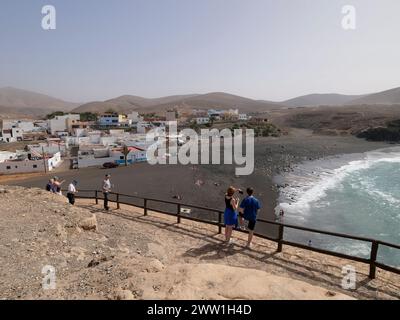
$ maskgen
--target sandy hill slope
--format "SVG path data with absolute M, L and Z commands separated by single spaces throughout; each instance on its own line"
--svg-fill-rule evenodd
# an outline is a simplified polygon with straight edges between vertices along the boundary
M 65 101 L 42 94 L 30 91 L 18 89 L 10 87 L 0 88 L 0 118 L 4 119 L 7 118 L 39 118 L 54 111 L 69 111 L 77 107 L 79 104 Z
M 337 135 L 338 134 L 351 134 L 355 135 L 365 129 L 382 126 L 386 126 L 388 121 L 399 119 L 400 111 L 400 105 L 396 105 L 380 106 L 364 105 L 332 106 L 320 107 L 298 108 L 275 113 L 273 117 L 273 122 L 281 126 L 286 126 L 290 127 L 311 129 L 316 133 L 321 133 Z
M 345 104 L 350 102 L 356 99 L 364 97 L 366 95 L 353 95 L 331 94 L 310 94 L 306 95 L 287 100 L 282 102 L 282 104 L 292 107 L 300 107 L 317 106 L 324 105 L 328 106 L 331 105 L 336 106 Z
M 46 109 L 34 108 L 21 108 L 9 107 L 1 106 L 0 104 L 0 119 L 34 119 L 39 118 L 44 115 L 48 114 L 50 112 Z
M 105 213 L 90 200 L 79 200 L 79 207 L 70 206 L 64 197 L 50 194 L 42 190 L 17 187 L 0 187 L 1 210 L 0 215 L 0 299 L 254 299 L 320 299 L 381 298 L 398 299 L 400 280 L 385 272 L 378 272 L 378 278 L 372 282 L 366 281 L 367 268 L 356 263 L 359 283 L 356 291 L 341 290 L 341 266 L 350 262 L 285 247 L 283 253 L 275 254 L 276 244 L 258 239 L 252 251 L 243 248 L 244 240 L 238 236 L 236 246 L 224 246 L 214 227 L 185 221 L 178 225 L 175 218 L 151 212 L 145 218 L 141 209 L 125 207 Z M 44 290 L 42 285 L 43 277 L 42 271 L 44 266 L 53 266 L 55 270 L 55 290 Z
M 78 104 L 74 103 L 68 102 L 58 99 L 42 94 L 25 90 L 18 89 L 10 87 L 0 88 L 0 105 L 9 107 L 20 108 L 37 108 L 53 110 L 59 110 L 68 111 L 74 108 Z
M 373 94 L 350 101 L 348 104 L 357 105 L 387 105 L 400 104 L 400 87 L 392 89 Z

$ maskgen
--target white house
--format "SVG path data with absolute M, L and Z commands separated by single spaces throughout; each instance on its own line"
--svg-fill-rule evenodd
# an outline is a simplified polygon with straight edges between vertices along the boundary
M 67 151 L 66 144 L 62 142 L 55 142 L 49 141 L 46 143 L 40 143 L 32 145 L 28 145 L 27 147 L 29 151 L 33 152 L 36 154 L 42 155 L 43 151 L 47 154 L 57 154 L 58 152 L 62 154 L 62 155 L 66 155 Z
M 12 120 L 6 120 L 2 119 L 4 120 L 0 120 L 0 141 L 7 142 L 11 142 L 22 141 L 23 139 L 23 134 L 27 132 L 31 132 L 34 131 L 34 124 L 32 121 Z
M 49 130 L 49 122 L 44 120 L 38 120 L 34 122 L 34 131 L 45 131 Z
M 57 154 L 52 155 L 44 161 L 43 159 L 39 159 L 35 158 L 34 160 L 29 160 L 28 158 L 20 159 L 8 160 L 0 163 L 0 174 L 8 174 L 29 173 L 51 171 L 58 166 L 62 162 L 60 153 L 55 153 Z
M 114 162 L 114 159 L 110 155 L 109 147 L 107 148 L 96 146 L 87 146 L 79 148 L 81 149 L 78 151 L 78 168 L 83 168 L 95 166 L 101 166 L 105 163 L 110 162 Z
M 128 114 L 127 119 L 132 121 L 130 122 L 132 123 L 136 123 L 142 121 L 143 121 L 143 117 L 139 115 L 139 113 L 135 111 L 134 111 L 130 114 Z
M 97 166 L 101 166 L 105 163 L 109 162 L 114 163 L 121 165 L 125 164 L 125 157 L 123 151 L 123 147 L 108 148 L 100 148 L 97 146 L 83 148 L 79 150 L 78 155 L 78 168 L 83 168 Z M 128 147 L 129 153 L 127 156 L 127 163 L 130 164 L 137 162 L 142 162 L 147 160 L 147 153 L 145 148 L 135 147 Z
M 176 111 L 174 110 L 169 110 L 171 111 L 166 111 L 166 121 L 176 121 Z
M 141 121 L 137 123 L 137 133 L 140 134 L 144 134 L 146 133 L 148 128 L 150 128 L 150 123 Z
M 239 114 L 238 116 L 238 120 L 243 121 L 247 121 L 248 119 L 248 118 L 247 114 Z
M 33 121 L 22 121 L 22 120 L 17 122 L 17 127 L 23 130 L 23 132 L 31 132 L 35 131 L 35 126 Z
M 6 129 L 8 130 L 1 130 L 0 133 L 0 141 L 8 143 L 15 142 L 18 140 L 12 136 L 12 130 L 10 129 Z
M 104 136 L 100 138 L 100 144 L 104 146 L 107 146 L 116 144 L 118 140 L 118 137 L 114 136 Z
M 195 118 L 195 120 L 198 125 L 207 124 L 210 122 L 210 118 L 206 117 L 197 117 L 199 118 Z
M 99 125 L 104 126 L 129 126 L 132 122 L 126 115 L 115 113 L 107 113 L 102 115 L 101 115 L 98 120 Z
M 49 120 L 49 127 L 51 135 L 55 135 L 59 132 L 67 132 L 73 127 L 71 126 L 78 125 L 80 122 L 80 115 L 78 114 L 69 114 L 68 115 L 58 116 L 54 117 L 54 118 Z
M 129 152 L 127 156 L 127 163 L 130 164 L 137 162 L 140 162 L 147 161 L 147 152 L 143 149 L 136 147 L 128 147 Z M 115 148 L 110 150 L 110 156 L 115 159 L 114 161 L 120 165 L 124 164 L 125 162 L 125 158 L 122 147 L 118 147 L 120 148 Z
M 4 151 L 0 151 L 0 163 L 5 161 L 8 160 L 13 160 L 17 158 L 17 154 L 12 152 Z

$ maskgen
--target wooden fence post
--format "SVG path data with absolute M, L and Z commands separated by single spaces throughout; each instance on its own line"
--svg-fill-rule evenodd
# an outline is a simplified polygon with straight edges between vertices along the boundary
M 95 194 L 95 202 L 97 206 L 99 202 L 98 199 L 98 192 L 96 189 Z
M 147 199 L 144 199 L 144 216 L 147 216 Z
M 283 242 L 282 244 L 283 239 L 284 227 L 283 225 L 279 225 L 278 243 L 277 253 L 278 252 L 282 252 Z
M 369 278 L 371 279 L 375 279 L 376 275 L 376 262 L 378 250 L 378 242 L 374 241 L 372 243 L 370 259 L 370 265 Z
M 181 222 L 181 216 L 180 218 L 181 210 L 181 205 L 179 202 L 177 205 L 177 223 L 180 224 Z

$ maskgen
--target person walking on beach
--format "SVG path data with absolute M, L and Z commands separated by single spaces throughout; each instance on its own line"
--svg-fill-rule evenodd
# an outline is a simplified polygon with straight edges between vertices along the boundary
M 226 243 L 231 244 L 232 244 L 232 242 L 231 237 L 233 228 L 237 225 L 238 220 L 236 211 L 238 206 L 238 199 L 234 197 L 235 192 L 235 188 L 231 187 L 229 187 L 226 194 L 225 195 L 225 205 L 226 207 L 224 212 L 225 234 Z
M 243 199 L 240 205 L 239 212 L 240 217 L 241 225 L 243 225 L 243 219 L 248 221 L 248 228 L 249 230 L 247 246 L 250 249 L 253 236 L 257 218 L 258 213 L 261 207 L 259 200 L 253 196 L 254 192 L 253 188 L 247 188 L 247 197 Z
M 108 205 L 108 204 L 109 198 L 108 200 L 109 193 L 111 190 L 111 184 L 110 177 L 112 177 L 108 174 L 106 174 L 103 183 L 102 189 L 104 197 L 104 208 L 107 212 L 110 209 Z
M 75 180 L 69 184 L 68 189 L 67 197 L 70 204 L 73 205 L 75 204 L 75 195 L 77 192 L 77 191 L 76 187 L 78 182 Z

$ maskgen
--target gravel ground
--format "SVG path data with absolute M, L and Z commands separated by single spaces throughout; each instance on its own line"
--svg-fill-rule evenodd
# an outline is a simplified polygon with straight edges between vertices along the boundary
M 378 270 L 377 279 L 372 281 L 367 278 L 368 266 L 350 262 L 357 269 L 357 289 L 351 291 L 341 290 L 342 266 L 349 265 L 348 261 L 288 247 L 280 254 L 275 253 L 277 244 L 256 238 L 253 250 L 244 249 L 245 237 L 235 233 L 235 246 L 223 246 L 223 235 L 216 234 L 216 227 L 187 221 L 177 224 L 174 218 L 150 212 L 149 216 L 143 217 L 143 210 L 125 206 L 118 210 L 104 212 L 90 200 L 78 200 L 79 206 L 73 207 L 66 203 L 66 198 L 48 193 L 39 189 L 27 189 L 20 187 L 0 187 L 0 201 L 1 205 L 0 226 L 0 299 L 218 299 L 347 299 L 351 297 L 362 299 L 399 299 L 399 276 Z M 56 290 L 43 290 L 42 283 L 44 277 L 43 266 L 54 266 L 56 274 Z

